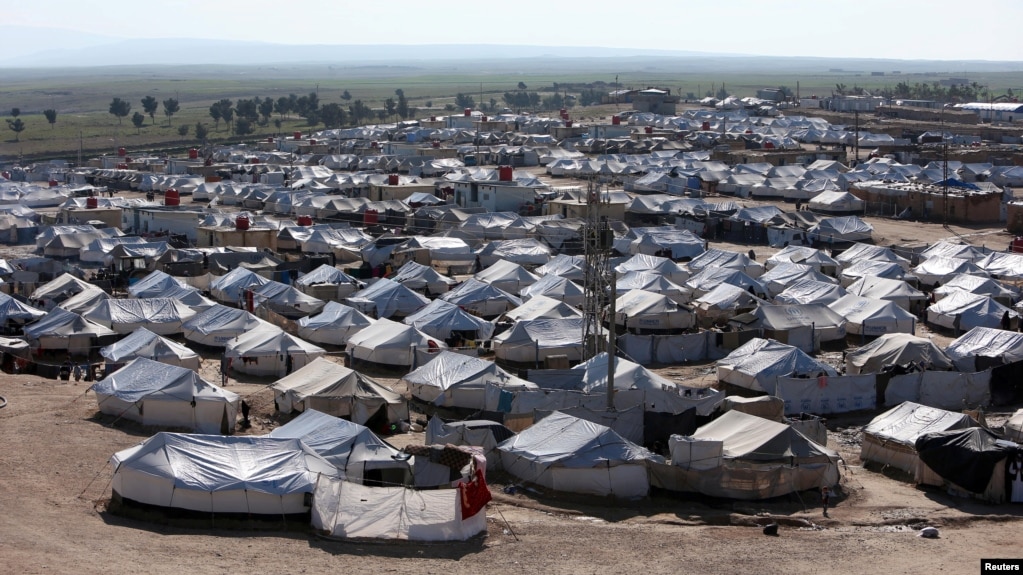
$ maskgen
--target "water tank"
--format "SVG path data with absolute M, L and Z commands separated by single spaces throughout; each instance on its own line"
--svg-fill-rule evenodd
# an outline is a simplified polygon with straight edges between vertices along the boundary
M 472 108 L 464 108 L 464 116 L 467 117 L 471 116 L 472 110 Z
M 122 157 L 126 156 L 126 148 L 124 147 L 119 147 L 117 151 L 118 155 L 118 156 Z
M 313 139 L 310 139 L 310 145 L 314 146 L 318 144 L 317 140 Z
M 573 125 L 573 121 L 571 120 L 565 120 L 565 127 L 567 128 L 571 128 Z
M 363 222 L 364 226 L 369 226 L 376 225 L 379 220 L 379 215 L 378 210 L 374 209 L 367 209 L 364 213 L 364 218 Z
M 255 158 L 255 157 L 250 159 L 250 163 L 253 164 L 259 164 L 260 162 L 259 158 Z
M 701 130 L 704 131 L 710 131 L 711 127 L 709 121 L 705 121 L 702 123 Z
M 194 148 L 190 148 L 188 152 L 188 158 L 192 160 L 194 160 L 198 159 L 198 149 Z
M 561 109 L 560 110 L 560 117 L 563 119 L 567 118 L 568 114 L 567 109 L 563 108 Z
M 59 183 L 57 180 L 51 179 L 48 182 L 48 186 L 51 187 L 56 187 L 60 184 Z
M 499 181 L 506 182 L 511 182 L 513 179 L 513 167 L 511 166 L 504 165 L 498 167 L 499 177 Z
M 432 147 L 435 148 L 440 148 L 440 141 L 436 140 L 435 140 L 433 141 L 432 142 Z
M 436 120 L 436 116 L 430 116 L 429 119 L 430 122 L 435 122 Z
M 249 219 L 246 215 L 237 216 L 235 220 L 236 230 L 244 231 L 249 229 L 250 223 Z
M 86 209 L 98 209 L 98 198 L 91 196 L 86 199 Z
M 653 126 L 646 126 L 644 129 L 645 133 L 648 134 L 652 134 L 653 132 Z
M 312 217 L 308 215 L 300 215 L 297 220 L 298 225 L 306 227 L 312 225 L 313 223 Z
M 612 121 L 612 125 L 619 125 L 621 124 L 621 120 L 620 116 L 616 115 L 613 115 L 611 121 Z
M 172 188 L 165 191 L 165 197 L 164 206 L 176 206 L 180 205 L 180 195 L 178 190 Z
M 293 132 L 293 139 L 296 140 L 301 140 L 302 136 L 302 135 L 301 131 L 297 131 Z
M 270 137 L 267 137 L 267 143 L 274 143 L 274 139 L 271 135 Z
M 387 180 L 388 185 L 394 186 L 399 185 L 399 175 L 393 173 L 388 175 L 388 182 Z
M 774 149 L 775 147 L 773 143 L 773 142 L 768 141 L 764 143 L 763 148 L 766 149 Z
M 371 148 L 374 149 L 378 149 L 379 147 L 379 143 L 376 141 L 371 141 Z

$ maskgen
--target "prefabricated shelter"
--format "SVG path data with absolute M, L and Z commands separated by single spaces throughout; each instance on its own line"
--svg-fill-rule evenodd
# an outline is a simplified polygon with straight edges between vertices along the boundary
M 272 430 L 267 436 L 276 439 L 297 439 L 337 468 L 341 477 L 346 481 L 358 484 L 373 486 L 403 484 L 410 475 L 409 462 L 398 457 L 399 451 L 380 439 L 368 427 L 311 409 L 306 409 L 303 413 L 285 424 Z
M 409 416 L 407 402 L 402 396 L 361 373 L 319 356 L 306 365 L 279 380 L 273 386 L 275 407 L 284 413 L 311 409 L 375 429 L 386 428 L 401 421 L 407 421 Z
M 583 360 L 583 317 L 578 318 L 522 320 L 516 321 L 512 328 L 494 337 L 492 345 L 497 359 L 510 362 L 538 364 L 545 361 L 547 357 L 554 355 L 564 355 L 570 363 Z
M 231 341 L 258 328 L 265 328 L 272 325 L 245 310 L 217 304 L 197 314 L 182 324 L 182 333 L 188 341 L 198 344 L 213 347 L 224 347 Z
M 485 408 L 487 390 L 514 392 L 520 390 L 538 390 L 536 385 L 511 374 L 491 361 L 447 351 L 440 351 L 433 359 L 404 376 L 402 380 L 413 398 L 441 407 L 462 408 L 480 411 Z
M 310 363 L 315 359 L 326 354 L 324 349 L 289 334 L 272 325 L 255 329 L 228 341 L 223 355 L 232 361 L 232 368 L 241 373 L 260 376 L 274 376 L 281 377 Z
M 1001 328 L 1011 330 L 1017 327 L 1019 320 L 1019 313 L 999 303 L 989 296 L 961 291 L 951 293 L 927 308 L 927 321 L 938 326 L 959 331 L 965 331 L 977 327 Z
M 514 432 L 498 422 L 487 420 L 474 420 L 445 422 L 436 416 L 430 418 L 425 430 L 426 436 L 426 445 L 464 445 L 481 447 L 486 458 L 488 471 L 500 468 L 500 453 L 497 448 L 499 444 L 513 436 Z
M 310 509 L 307 502 L 319 476 L 336 476 L 337 469 L 299 440 L 249 436 L 228 437 L 160 432 L 139 445 L 116 453 L 111 459 L 114 470 L 112 486 L 115 501 L 133 502 L 145 505 L 210 513 L 241 513 L 249 515 L 276 517 L 306 514 Z
M 965 372 L 977 372 L 988 366 L 1008 364 L 1023 360 L 1023 334 L 994 328 L 982 327 L 974 327 L 954 341 L 946 348 L 945 352 L 955 365 L 956 369 Z
M 142 326 L 159 335 L 171 335 L 181 333 L 183 329 L 183 323 L 195 316 L 196 312 L 191 308 L 175 299 L 155 298 L 151 299 L 105 299 L 82 314 L 86 319 L 109 328 L 120 334 L 129 334 Z
M 386 278 L 381 278 L 374 282 L 364 289 L 357 292 L 346 298 L 345 303 L 374 318 L 406 317 L 430 303 L 429 299 L 401 284 Z
M 672 436 L 669 442 L 671 460 L 669 465 L 653 465 L 651 471 L 652 483 L 656 486 L 675 491 L 694 492 L 709 496 L 748 500 L 768 499 L 806 490 L 816 490 L 823 486 L 832 487 L 839 483 L 839 454 L 813 441 L 789 425 L 738 411 L 731 410 L 697 430 L 692 436 Z
M 915 445 L 919 463 L 915 472 L 915 479 L 919 483 L 944 487 L 953 495 L 966 495 L 992 503 L 1023 503 L 1023 478 L 1019 470 L 1023 463 L 1023 446 L 1011 441 L 1007 441 L 987 429 L 980 427 L 970 428 L 924 434 L 917 438 Z
M 615 323 L 626 331 L 641 334 L 678 332 L 695 326 L 695 316 L 691 310 L 678 304 L 663 293 L 634 289 L 618 297 L 615 303 Z
M 529 428 L 503 442 L 498 446 L 503 467 L 508 473 L 521 479 L 557 491 L 626 498 L 646 497 L 650 486 L 648 471 L 650 462 L 663 462 L 662 458 L 623 438 L 610 428 L 556 411 Z
M 846 331 L 850 334 L 869 336 L 897 333 L 915 334 L 916 316 L 898 306 L 896 302 L 866 298 L 851 294 L 847 295 L 827 304 L 829 308 L 846 319 Z
M 137 422 L 143 425 L 188 429 L 199 433 L 228 435 L 233 433 L 241 399 L 238 395 L 203 380 L 194 370 L 140 357 L 134 359 L 90 387 L 96 395 L 100 411 L 105 414 Z
M 354 360 L 365 361 L 391 367 L 409 367 L 421 363 L 418 356 L 438 352 L 447 347 L 444 342 L 431 337 L 409 326 L 386 319 L 381 319 L 348 338 L 348 355 Z
M 871 461 L 902 470 L 908 473 L 915 473 L 918 463 L 918 457 L 915 447 L 916 440 L 923 434 L 975 427 L 976 423 L 967 415 L 926 406 L 907 401 L 875 417 L 863 430 L 863 437 L 860 456 L 863 461 Z
M 403 323 L 411 326 L 427 335 L 447 342 L 456 340 L 469 342 L 473 342 L 490 339 L 494 332 L 495 326 L 493 322 L 469 314 L 458 306 L 443 300 L 435 300 L 425 307 L 404 319 Z M 465 346 L 474 347 L 470 343 Z
M 906 366 L 912 363 L 923 370 L 948 370 L 953 368 L 952 360 L 929 339 L 903 333 L 892 333 L 883 335 L 846 355 L 846 373 L 853 375 L 864 373 L 877 373 L 887 366 Z
M 356 309 L 334 301 L 328 301 L 319 314 L 301 318 L 297 321 L 298 327 L 297 336 L 312 342 L 334 345 L 345 345 L 350 337 L 372 324 L 374 320 Z
M 109 366 L 124 364 L 133 359 L 140 357 L 145 358 L 169 365 L 187 368 L 195 371 L 199 370 L 201 361 L 199 355 L 187 347 L 162 337 L 148 330 L 144 327 L 140 327 L 132 333 L 120 340 L 99 350 L 100 355 L 104 357 Z
M 794 346 L 784 344 L 770 339 L 754 338 L 717 362 L 718 380 L 746 390 L 774 395 L 778 377 L 801 377 L 816 378 L 820 376 L 836 376 L 837 372 L 832 367 L 813 358 Z
M 70 354 L 78 356 L 88 356 L 92 351 L 117 340 L 119 334 L 108 328 L 90 321 L 77 314 L 59 308 L 55 308 L 45 316 L 34 323 L 25 326 L 23 330 L 26 339 L 35 343 L 34 348 L 45 350 L 65 350 Z

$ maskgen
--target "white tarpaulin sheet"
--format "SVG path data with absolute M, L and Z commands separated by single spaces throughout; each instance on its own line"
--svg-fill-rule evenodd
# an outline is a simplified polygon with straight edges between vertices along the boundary
M 775 394 L 784 401 L 784 414 L 812 413 L 821 415 L 871 409 L 876 408 L 875 374 L 848 376 L 826 376 L 822 378 L 798 378 L 782 377 L 778 378 Z
M 971 373 L 964 373 L 941 371 L 927 371 L 895 376 L 889 381 L 885 395 L 885 405 L 894 405 L 904 401 L 910 401 L 941 409 L 956 410 L 986 406 L 990 403 L 990 369 L 981 372 Z

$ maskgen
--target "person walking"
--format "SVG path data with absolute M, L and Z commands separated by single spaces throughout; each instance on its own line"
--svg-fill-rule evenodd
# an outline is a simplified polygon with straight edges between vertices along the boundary
M 829 517 L 828 512 L 829 505 L 830 501 L 830 489 L 826 486 L 821 487 L 821 494 L 823 509 L 823 517 Z

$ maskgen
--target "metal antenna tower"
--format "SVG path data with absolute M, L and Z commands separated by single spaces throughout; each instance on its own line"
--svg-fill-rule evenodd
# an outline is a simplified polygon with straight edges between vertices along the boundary
M 586 193 L 587 217 L 583 235 L 586 266 L 584 288 L 584 361 L 604 352 L 608 352 L 608 408 L 613 409 L 613 378 L 615 363 L 615 289 L 616 279 L 610 263 L 614 235 L 607 217 L 610 195 L 601 192 L 599 184 L 591 179 L 588 184 Z

